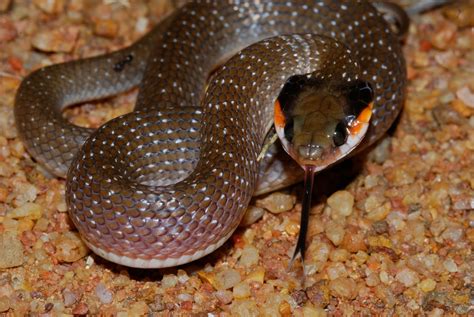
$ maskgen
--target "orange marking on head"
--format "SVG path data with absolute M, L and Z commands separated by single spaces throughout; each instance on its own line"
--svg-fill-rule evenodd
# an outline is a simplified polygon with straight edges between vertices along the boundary
M 284 128 L 285 124 L 286 124 L 286 120 L 282 110 L 281 107 L 279 100 L 278 99 L 275 101 L 274 110 L 274 123 L 276 127 L 280 128 Z
M 350 128 L 349 130 L 352 135 L 355 135 L 359 133 L 363 126 L 363 124 L 368 124 L 370 120 L 372 113 L 372 103 L 370 103 L 359 115 L 356 120 L 352 123 Z

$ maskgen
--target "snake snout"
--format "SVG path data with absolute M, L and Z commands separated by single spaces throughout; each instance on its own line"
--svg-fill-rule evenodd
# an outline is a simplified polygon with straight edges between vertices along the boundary
M 305 144 L 303 145 L 299 145 L 298 148 L 298 153 L 301 159 L 312 161 L 318 160 L 322 157 L 324 150 L 322 146 L 317 144 Z

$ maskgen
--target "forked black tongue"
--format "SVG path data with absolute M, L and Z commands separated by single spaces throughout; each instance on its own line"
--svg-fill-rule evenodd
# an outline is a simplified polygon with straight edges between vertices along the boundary
M 299 254 L 304 268 L 304 263 L 306 247 L 306 240 L 308 228 L 309 218 L 309 213 L 311 206 L 311 202 L 314 180 L 315 168 L 312 166 L 302 166 L 305 172 L 304 181 L 304 192 L 303 196 L 301 216 L 300 221 L 300 229 L 299 234 L 294 253 L 289 265 L 289 268 L 291 268 L 292 264 Z

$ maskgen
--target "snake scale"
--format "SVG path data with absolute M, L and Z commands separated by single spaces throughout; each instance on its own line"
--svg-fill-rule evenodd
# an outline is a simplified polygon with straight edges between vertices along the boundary
M 51 66 L 37 70 L 24 79 L 16 96 L 15 117 L 19 134 L 32 156 L 54 174 L 67 178 L 66 197 L 70 215 L 85 242 L 94 252 L 111 261 L 132 267 L 153 268 L 173 266 L 189 262 L 208 254 L 223 244 L 237 227 L 255 190 L 259 166 L 257 159 L 274 118 L 275 101 L 289 79 L 297 75 L 314 85 L 347 85 L 360 79 L 369 82 L 374 94 L 370 126 L 358 150 L 372 143 L 385 133 L 400 111 L 405 91 L 405 63 L 397 37 L 374 7 L 366 1 L 303 0 L 221 1 L 192 1 L 173 13 L 133 45 L 113 53 Z M 95 131 L 75 126 L 62 117 L 62 110 L 70 105 L 117 94 L 139 85 L 135 111 L 108 122 Z M 300 155 L 313 155 L 315 148 L 300 148 Z M 240 50 L 223 65 L 216 67 L 226 57 Z M 290 137 L 286 127 L 283 135 Z M 319 122 L 316 115 L 311 122 Z

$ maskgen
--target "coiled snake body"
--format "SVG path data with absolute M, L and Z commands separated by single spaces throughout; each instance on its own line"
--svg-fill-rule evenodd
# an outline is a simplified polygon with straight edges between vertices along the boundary
M 404 97 L 405 65 L 397 37 L 372 5 L 363 1 L 267 0 L 263 1 L 217 0 L 191 2 L 167 18 L 146 36 L 128 48 L 110 54 L 47 67 L 31 74 L 22 82 L 16 98 L 15 116 L 19 133 L 30 153 L 56 175 L 67 176 L 67 202 L 71 217 L 88 246 L 98 254 L 114 262 L 135 267 L 166 267 L 188 262 L 208 254 L 224 243 L 236 228 L 255 190 L 258 171 L 257 159 L 266 135 L 273 122 L 275 100 L 290 77 L 298 75 L 345 84 L 362 79 L 371 83 L 375 96 L 370 127 L 360 148 L 372 143 L 384 133 L 398 114 Z M 135 111 L 110 121 L 95 131 L 71 125 L 62 116 L 61 111 L 69 105 L 116 94 L 136 86 L 140 87 Z M 214 72 L 206 90 L 207 77 L 223 57 L 245 47 Z

